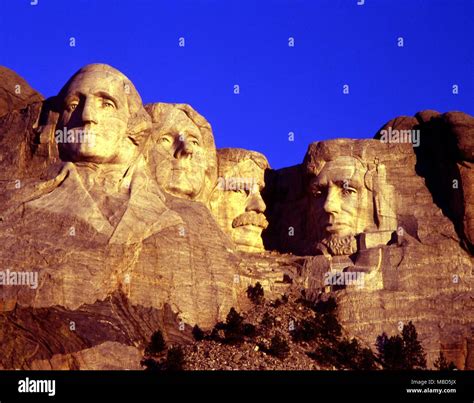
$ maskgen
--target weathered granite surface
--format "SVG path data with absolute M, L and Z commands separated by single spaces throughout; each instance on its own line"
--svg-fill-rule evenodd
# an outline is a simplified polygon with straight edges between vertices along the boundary
M 15 72 L 3 66 L 0 66 L 0 117 L 15 110 L 19 110 L 23 109 L 32 103 L 43 101 L 43 96 L 33 89 L 30 86 L 26 81 Z
M 77 72 L 55 97 L 44 100 L 21 79 L 22 95 L 16 98 L 10 84 L 15 72 L 0 70 L 0 302 L 0 367 L 6 369 L 137 369 L 145 346 L 154 330 L 161 329 L 167 342 L 185 343 L 191 339 L 191 328 L 196 324 L 207 330 L 226 316 L 232 306 L 241 311 L 251 308 L 245 289 L 259 280 L 270 300 L 288 292 L 311 299 L 331 292 L 339 301 L 339 316 L 347 332 L 371 346 L 382 331 L 393 334 L 408 321 L 414 322 L 431 365 L 441 351 L 460 368 L 474 368 L 473 217 L 474 212 L 473 187 L 473 117 L 460 112 L 421 111 L 414 117 L 399 117 L 384 125 L 373 140 L 342 139 L 311 143 L 300 165 L 273 171 L 262 154 L 239 149 L 216 150 L 210 124 L 188 105 L 155 103 L 144 107 L 139 94 L 129 79 L 109 65 L 89 65 Z M 96 142 L 58 140 L 58 130 L 76 136 L 90 130 Z M 394 142 L 394 131 L 409 130 L 410 142 Z M 382 141 L 390 130 L 391 141 Z M 345 284 L 334 282 L 343 277 Z

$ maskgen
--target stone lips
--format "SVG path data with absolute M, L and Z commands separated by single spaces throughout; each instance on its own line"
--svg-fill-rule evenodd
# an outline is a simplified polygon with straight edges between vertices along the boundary
M 237 253 L 231 239 L 224 234 L 204 202 L 184 199 L 164 193 L 154 181 L 149 159 L 138 160 L 132 165 L 126 215 L 119 220 L 123 225 L 114 231 L 100 215 L 93 213 L 98 205 L 76 191 L 81 182 L 74 182 L 74 167 L 65 167 L 51 141 L 58 117 L 50 100 L 10 109 L 0 120 L 0 163 L 3 187 L 0 202 L 0 268 L 23 272 L 38 272 L 38 288 L 7 286 L 0 287 L 1 367 L 5 369 L 82 369 L 139 368 L 139 359 L 152 333 L 159 327 L 169 342 L 188 342 L 191 338 L 190 329 L 196 323 L 206 329 L 224 318 L 232 305 L 238 310 L 251 308 L 244 291 L 258 280 L 264 287 L 266 298 L 275 298 L 284 293 L 305 291 L 307 298 L 315 298 L 322 292 L 331 292 L 339 300 L 339 316 L 347 331 L 371 346 L 380 332 L 396 333 L 400 322 L 414 321 L 431 365 L 441 351 L 460 368 L 474 368 L 472 287 L 473 259 L 471 245 L 472 117 L 458 112 L 439 114 L 433 111 L 422 112 L 413 117 L 397 118 L 387 124 L 396 129 L 421 129 L 420 147 L 376 141 L 344 139 L 313 144 L 308 148 L 320 147 L 328 158 L 334 157 L 333 144 L 346 155 L 357 155 L 370 164 L 381 166 L 385 185 L 393 188 L 390 205 L 395 211 L 396 228 L 375 226 L 374 231 L 357 235 L 357 252 L 350 256 L 306 255 L 314 252 L 314 240 L 307 226 L 308 202 L 306 160 L 300 165 L 266 172 L 264 198 L 269 225 L 263 234 L 265 248 L 273 253 Z M 364 272 L 364 287 L 329 291 L 324 283 L 325 273 L 342 271 Z M 149 132 L 145 130 L 140 150 L 147 150 Z M 458 194 L 452 186 L 453 178 L 459 181 Z

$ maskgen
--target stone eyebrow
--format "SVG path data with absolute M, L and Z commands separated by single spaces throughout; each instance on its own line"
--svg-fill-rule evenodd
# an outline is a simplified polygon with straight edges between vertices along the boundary
M 351 187 L 358 188 L 362 185 L 361 184 L 359 181 L 353 179 L 353 178 L 349 178 L 345 180 L 339 180 L 335 182 L 338 186 L 343 187 L 344 187 L 344 184 L 347 183 L 347 186 Z
M 225 180 L 232 184 L 234 186 L 245 186 L 246 191 L 247 190 L 251 190 L 251 186 L 255 184 L 252 180 L 249 181 L 250 178 L 244 178 L 236 177 L 230 176 L 232 177 L 225 177 Z M 236 189 L 226 189 L 232 191 Z
M 77 91 L 74 92 L 69 94 L 68 94 L 63 98 L 63 102 L 68 102 L 72 100 L 73 99 L 79 99 L 84 96 L 83 95 L 83 94 Z
M 193 137 L 197 138 L 198 140 L 202 141 L 202 136 L 199 130 L 197 132 L 191 131 L 193 132 L 187 132 L 187 135 Z
M 171 134 L 171 135 L 175 134 L 180 135 L 182 134 L 187 136 L 189 139 L 189 137 L 193 137 L 195 138 L 201 143 L 204 141 L 202 136 L 199 130 L 195 131 L 193 130 L 191 131 L 186 128 L 181 129 L 180 130 L 178 125 L 178 127 L 174 126 L 176 127 L 172 127 L 168 130 L 166 134 Z
M 116 98 L 108 93 L 104 91 L 98 91 L 93 95 L 99 96 L 99 97 L 113 101 L 115 104 L 116 105 L 121 105 L 121 102 Z

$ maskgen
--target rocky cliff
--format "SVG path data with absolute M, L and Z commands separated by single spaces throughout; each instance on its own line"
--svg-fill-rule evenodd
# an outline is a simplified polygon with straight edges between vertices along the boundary
M 273 171 L 261 154 L 241 151 L 218 153 L 219 172 L 253 172 L 261 179 L 254 188 L 221 188 L 216 181 L 215 151 L 211 126 L 190 107 L 155 104 L 173 116 L 160 123 L 160 114 L 147 115 L 138 94 L 127 100 L 136 110 L 126 123 L 128 131 L 132 121 L 138 129 L 128 133 L 120 150 L 130 146 L 131 157 L 120 171 L 101 161 L 65 157 L 55 139 L 57 125 L 68 117 L 57 98 L 70 87 L 88 84 L 89 75 L 96 80 L 110 80 L 111 92 L 117 80 L 129 80 L 108 66 L 93 65 L 79 71 L 56 97 L 45 100 L 9 69 L 0 69 L 0 332 L 0 366 L 5 369 L 82 369 L 139 368 L 145 345 L 158 328 L 169 343 L 190 343 L 194 324 L 208 331 L 234 307 L 241 313 L 253 309 L 246 293 L 249 284 L 262 283 L 267 301 L 289 295 L 315 301 L 323 295 L 337 298 L 339 317 L 347 333 L 371 347 L 379 333 L 395 334 L 411 320 L 416 326 L 431 367 L 441 351 L 460 368 L 474 368 L 473 217 L 474 117 L 458 112 L 421 111 L 414 117 L 398 117 L 384 125 L 372 140 L 341 139 L 310 144 L 300 165 Z M 245 234 L 245 242 L 261 236 L 265 250 L 248 253 L 238 249 L 239 234 Z M 223 158 L 231 153 L 235 168 L 223 170 Z M 166 184 L 157 180 L 157 167 L 171 171 L 159 175 Z M 205 155 L 211 155 L 214 161 L 206 165 Z M 108 111 L 95 120 L 108 119 Z M 216 203 L 209 207 L 207 194 Z M 205 150 L 199 151 L 204 137 Z M 84 109 L 79 119 L 86 120 Z

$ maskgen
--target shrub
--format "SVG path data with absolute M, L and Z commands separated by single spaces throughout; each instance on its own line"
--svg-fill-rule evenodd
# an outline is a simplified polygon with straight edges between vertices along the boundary
M 196 341 L 200 341 L 204 339 L 205 338 L 205 334 L 198 325 L 195 325 L 192 330 L 192 334 L 194 338 Z
M 251 325 L 244 324 L 242 316 L 233 308 L 231 308 L 226 318 L 225 324 L 219 322 L 214 328 L 213 333 L 217 335 L 217 340 L 232 344 L 238 343 L 242 342 L 245 335 L 251 335 L 255 333 L 255 327 Z M 220 330 L 224 333 L 224 340 L 219 336 Z
M 293 340 L 297 342 L 303 341 L 308 342 L 313 340 L 319 337 L 331 341 L 336 340 L 342 335 L 342 328 L 337 317 L 333 314 L 328 314 L 326 315 L 316 316 L 315 318 L 303 320 L 296 324 L 295 329 L 291 332 Z
M 340 366 L 350 369 L 359 370 L 368 370 L 375 369 L 375 363 L 376 357 L 369 348 L 362 348 L 358 341 L 354 338 L 350 341 L 346 338 L 337 343 L 337 347 L 339 354 L 339 358 Z
M 283 304 L 281 300 L 279 299 L 281 298 L 277 298 L 276 300 L 271 303 L 271 306 L 275 308 L 277 308 Z
M 338 339 L 342 334 L 342 328 L 337 317 L 337 304 L 334 298 L 330 297 L 326 302 L 321 300 L 314 304 L 308 301 L 300 300 L 301 303 L 315 311 L 316 315 L 314 318 L 301 320 L 292 332 L 292 337 L 294 341 L 311 341 L 319 337 L 332 341 Z
M 243 323 L 243 317 L 232 307 L 229 312 L 226 318 L 225 329 L 227 331 L 235 332 L 239 332 Z
M 443 353 L 444 352 L 440 352 L 438 359 L 434 362 L 434 367 L 440 371 L 444 371 L 457 370 L 456 366 L 452 361 L 448 363 Z
M 214 327 L 210 335 L 204 337 L 218 342 L 232 344 L 237 344 L 243 342 L 245 337 L 253 338 L 257 333 L 257 329 L 253 324 L 245 323 L 243 317 L 233 308 L 231 308 L 226 318 L 226 323 L 218 322 Z
M 326 314 L 320 315 L 317 319 L 319 323 L 320 335 L 327 339 L 332 339 L 340 337 L 342 333 L 342 327 L 340 324 L 335 312 L 331 312 Z
M 242 333 L 244 336 L 252 338 L 253 337 L 256 335 L 256 327 L 253 325 L 248 323 L 244 323 L 242 326 Z
M 324 344 L 318 347 L 313 353 L 308 354 L 310 357 L 326 365 L 331 365 L 339 369 L 366 370 L 371 370 L 376 368 L 376 357 L 369 348 L 362 348 L 356 339 L 349 340 L 345 338 L 342 340 L 335 340 L 331 345 Z
M 325 314 L 335 314 L 337 310 L 337 303 L 335 299 L 333 297 L 329 297 L 326 301 L 322 300 L 317 301 L 313 306 L 313 310 L 320 314 L 324 315 Z
M 288 354 L 290 350 L 288 344 L 286 340 L 281 334 L 277 333 L 276 335 L 272 337 L 270 346 L 268 350 L 267 349 L 268 353 L 280 359 L 285 359 Z
M 145 349 L 145 355 L 154 356 L 158 355 L 161 352 L 166 348 L 166 344 L 164 340 L 163 336 L 160 330 L 158 330 L 152 334 L 150 343 L 149 343 Z
M 275 323 L 275 319 L 267 312 L 265 312 L 260 324 L 266 328 L 271 328 L 273 327 Z
M 183 371 L 185 362 L 183 350 L 180 346 L 175 346 L 177 347 L 172 347 L 168 349 L 166 361 L 166 369 L 170 371 Z
M 210 337 L 210 339 L 215 341 L 220 342 L 225 338 L 224 330 L 226 326 L 223 322 L 218 322 L 214 327 L 211 332 Z
M 250 285 L 247 289 L 247 295 L 250 300 L 256 305 L 260 305 L 263 302 L 264 298 L 264 290 L 260 283 L 258 281 L 254 287 Z
M 145 359 L 144 359 L 140 362 L 141 366 L 145 367 L 145 370 L 148 371 L 157 371 L 162 369 L 159 363 L 153 359 L 149 358 Z
M 314 340 L 320 333 L 320 330 L 317 323 L 316 323 L 315 319 L 307 319 L 309 320 L 304 319 L 296 324 L 294 329 L 291 333 L 292 339 L 296 342 L 300 342 L 304 341 L 306 342 Z

